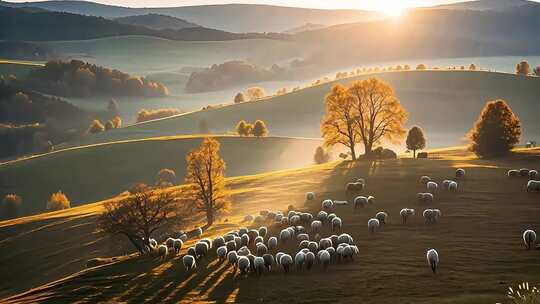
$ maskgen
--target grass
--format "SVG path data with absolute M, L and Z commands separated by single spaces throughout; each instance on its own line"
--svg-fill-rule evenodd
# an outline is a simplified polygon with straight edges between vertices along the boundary
M 40 62 L 25 61 L 11 60 L 4 60 L 0 59 L 0 74 L 5 76 L 9 75 L 13 75 L 19 78 L 25 78 L 33 70 L 44 65 Z
M 126 190 L 136 182 L 155 183 L 158 171 L 163 168 L 170 168 L 176 171 L 178 183 L 183 182 L 185 171 L 185 155 L 199 145 L 203 136 L 180 136 L 142 140 L 128 141 L 73 148 L 11 162 L 0 164 L 0 193 L 16 193 L 24 198 L 20 214 L 26 215 L 44 212 L 46 201 L 52 193 L 62 190 L 71 201 L 71 205 L 75 206 L 112 197 Z M 321 140 L 270 137 L 266 138 L 243 138 L 232 136 L 219 136 L 221 147 L 221 154 L 227 164 L 227 176 L 234 176 L 255 174 L 270 171 L 301 167 L 312 163 L 312 156 L 317 146 L 321 144 Z
M 536 102 L 540 94 L 540 78 L 524 77 L 509 74 L 489 72 L 449 71 L 409 71 L 373 74 L 361 76 L 339 81 L 343 83 L 372 76 L 378 77 L 391 84 L 406 110 L 410 113 L 408 125 L 419 124 L 426 133 L 428 147 L 432 148 L 460 144 L 478 116 L 486 101 L 501 98 L 505 99 L 520 118 L 523 128 L 524 140 L 540 138 L 540 123 L 535 114 L 540 110 L 540 103 Z M 136 125 L 87 138 L 83 143 L 93 143 L 167 135 L 197 133 L 200 120 L 206 120 L 213 132 L 222 133 L 232 130 L 237 122 L 242 119 L 253 121 L 260 118 L 266 121 L 272 135 L 282 136 L 320 137 L 320 122 L 324 112 L 324 97 L 336 82 L 307 88 L 299 91 L 258 101 L 233 105 L 211 110 L 193 112 L 167 119 Z
M 240 225 L 244 214 L 253 214 L 262 209 L 282 210 L 292 203 L 301 208 L 304 204 L 304 192 L 316 190 L 317 202 L 307 205 L 307 209 L 314 212 L 320 210 L 319 201 L 324 198 L 351 199 L 344 191 L 345 183 L 354 177 L 367 177 L 367 193 L 376 196 L 376 205 L 354 212 L 351 206 L 339 206 L 334 210 L 344 221 L 344 230 L 354 237 L 360 249 L 360 256 L 353 262 L 333 265 L 325 273 L 317 268 L 310 273 L 293 272 L 285 277 L 279 270 L 259 278 L 234 278 L 230 268 L 214 261 L 203 265 L 194 273 L 184 272 L 179 256 L 162 262 L 152 257 L 128 257 L 114 263 L 68 275 L 82 269 L 87 258 L 111 257 L 127 251 L 123 240 L 104 238 L 95 232 L 95 214 L 100 211 L 101 202 L 51 214 L 46 214 L 0 223 L 1 268 L 0 277 L 0 294 L 6 297 L 34 287 L 38 288 L 3 300 L 7 303 L 111 302 L 150 303 L 234 302 L 245 303 L 267 302 L 310 303 L 397 303 L 438 303 L 492 303 L 504 301 L 508 286 L 524 281 L 535 283 L 540 281 L 540 273 L 535 269 L 539 252 L 524 250 L 520 234 L 526 229 L 540 229 L 537 217 L 539 211 L 538 194 L 522 191 L 526 180 L 506 178 L 505 173 L 508 168 L 535 167 L 539 163 L 540 149 L 518 151 L 511 157 L 492 160 L 480 160 L 460 149 L 437 150 L 438 160 L 401 159 L 375 162 L 342 162 L 254 176 L 230 178 L 228 184 L 233 194 L 233 211 L 203 235 L 211 237 Z M 420 175 L 429 175 L 439 181 L 453 176 L 456 166 L 467 169 L 467 178 L 461 182 L 458 194 L 438 193 L 432 207 L 441 209 L 443 215 L 439 224 L 427 227 L 418 214 L 403 227 L 398 216 L 400 208 L 415 208 L 419 214 L 426 206 L 415 201 L 415 194 L 424 188 L 417 182 Z M 389 213 L 389 223 L 377 235 L 368 235 L 366 222 L 380 209 Z M 440 272 L 434 277 L 425 261 L 425 251 L 436 247 L 441 257 Z

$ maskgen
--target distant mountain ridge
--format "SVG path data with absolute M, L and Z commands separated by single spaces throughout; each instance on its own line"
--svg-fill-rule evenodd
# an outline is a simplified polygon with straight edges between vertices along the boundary
M 123 24 L 148 27 L 152 29 L 161 30 L 167 29 L 178 30 L 188 28 L 193 28 L 200 27 L 199 25 L 189 22 L 185 20 L 165 15 L 155 14 L 146 14 L 144 15 L 139 15 L 123 17 L 116 18 L 113 20 Z
M 179 18 L 199 25 L 204 27 L 213 28 L 236 33 L 253 32 L 281 32 L 310 23 L 331 25 L 380 19 L 383 15 L 379 12 L 355 10 L 328 10 L 247 4 L 233 4 L 193 6 L 158 8 L 132 8 L 100 4 L 92 2 L 68 0 L 64 1 L 45 1 L 18 3 L 4 2 L 0 1 L 0 5 L 15 7 L 34 7 L 48 10 L 108 18 L 114 18 L 148 14 L 159 14 Z
M 479 0 L 473 1 L 461 2 L 437 6 L 433 8 L 440 9 L 458 9 L 465 10 L 463 9 L 474 10 L 484 10 L 503 11 L 514 8 L 520 7 L 526 5 L 534 4 L 534 2 L 526 0 Z

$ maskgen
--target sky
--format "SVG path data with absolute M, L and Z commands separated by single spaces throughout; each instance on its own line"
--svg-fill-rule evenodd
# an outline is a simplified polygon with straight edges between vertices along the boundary
M 389 7 L 396 7 L 401 9 L 409 7 L 424 6 L 429 6 L 457 2 L 463 2 L 463 0 L 231 0 L 141 0 L 93 0 L 93 2 L 131 7 L 164 7 L 194 5 L 216 4 L 231 3 L 248 3 L 265 4 L 286 6 L 303 7 L 330 9 L 354 9 L 377 10 L 388 10 Z M 30 0 L 7 0 L 11 2 L 26 2 Z

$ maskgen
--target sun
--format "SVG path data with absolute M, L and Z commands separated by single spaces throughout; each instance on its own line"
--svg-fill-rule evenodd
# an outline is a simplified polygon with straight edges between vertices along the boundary
M 405 8 L 397 5 L 392 5 L 383 9 L 384 14 L 390 17 L 397 17 L 401 16 Z

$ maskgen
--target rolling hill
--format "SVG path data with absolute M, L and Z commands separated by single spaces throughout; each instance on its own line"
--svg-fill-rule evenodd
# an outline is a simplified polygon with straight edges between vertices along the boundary
M 460 143 L 477 118 L 486 101 L 500 98 L 505 99 L 520 118 L 524 131 L 524 140 L 539 138 L 540 123 L 535 115 L 540 109 L 540 105 L 537 101 L 540 94 L 540 78 L 519 76 L 508 74 L 488 72 L 450 71 L 405 71 L 369 74 L 341 80 L 254 102 L 242 103 L 209 110 L 193 112 L 170 118 L 131 126 L 87 138 L 82 144 L 89 144 L 119 140 L 171 135 L 198 133 L 199 122 L 206 119 L 212 132 L 221 133 L 233 130 L 236 123 L 242 119 L 253 121 L 260 118 L 266 122 L 272 135 L 283 136 L 320 137 L 320 122 L 324 112 L 324 97 L 336 82 L 346 84 L 354 80 L 377 77 L 392 85 L 395 89 L 397 96 L 410 114 L 408 125 L 419 124 L 425 131 L 428 138 L 428 147 L 441 147 Z
M 107 5 L 85 1 L 44 1 L 21 3 L 0 2 L 0 5 L 15 7 L 34 7 L 54 11 L 64 12 L 109 18 L 113 18 L 147 14 L 162 14 L 186 20 L 205 27 L 220 29 L 226 31 L 241 33 L 246 32 L 280 32 L 309 23 L 331 25 L 377 19 L 383 16 L 378 12 L 354 10 L 324 10 L 248 4 L 232 4 L 172 7 L 154 8 L 131 8 Z
M 47 199 L 53 193 L 61 189 L 70 199 L 73 207 L 90 202 L 113 197 L 126 190 L 138 182 L 154 184 L 159 170 L 163 168 L 170 168 L 176 171 L 178 183 L 182 183 L 185 175 L 185 156 L 192 150 L 199 146 L 203 136 L 183 136 L 185 137 L 153 138 L 149 140 L 121 142 L 62 150 L 26 159 L 0 164 L 0 194 L 16 193 L 22 197 L 24 201 L 20 214 L 25 215 L 44 212 Z M 227 164 L 227 176 L 238 176 L 299 167 L 313 163 L 313 154 L 317 146 L 321 145 L 321 140 L 270 137 L 261 139 L 229 136 L 218 136 L 221 146 L 221 154 Z M 80 164 L 74 169 L 73 164 Z
M 122 238 L 108 238 L 96 232 L 95 219 L 102 209 L 100 203 L 0 223 L 0 244 L 3 249 L 0 254 L 0 298 L 38 287 L 29 291 L 1 301 L 6 303 L 63 302 L 235 302 L 239 303 L 278 302 L 285 298 L 291 303 L 322 302 L 359 303 L 395 303 L 396 298 L 405 303 L 490 303 L 504 301 L 508 286 L 525 281 L 538 283 L 540 276 L 534 267 L 539 254 L 523 249 L 521 235 L 524 229 L 540 229 L 536 216 L 538 212 L 537 193 L 523 192 L 523 179 L 508 179 L 505 175 L 506 169 L 538 166 L 539 149 L 521 151 L 513 157 L 488 161 L 476 159 L 462 149 L 438 150 L 438 159 L 430 160 L 399 159 L 374 163 L 362 162 L 344 162 L 255 176 L 231 178 L 226 181 L 233 195 L 233 210 L 204 233 L 203 237 L 213 237 L 249 223 L 241 222 L 245 214 L 255 214 L 262 210 L 285 210 L 290 203 L 314 213 L 319 211 L 321 198 L 352 199 L 344 193 L 344 184 L 359 175 L 367 179 L 367 193 L 376 196 L 377 204 L 354 212 L 352 206 L 337 206 L 333 211 L 343 219 L 344 231 L 351 234 L 360 248 L 360 256 L 353 261 L 332 264 L 326 272 L 317 265 L 309 272 L 292 272 L 285 276 L 279 268 L 261 277 L 235 278 L 231 267 L 214 261 L 202 262 L 194 273 L 186 273 L 178 256 L 162 261 L 153 257 L 121 256 L 111 264 L 69 275 L 83 269 L 87 260 L 96 257 L 110 257 L 133 251 Z M 427 174 L 439 181 L 453 176 L 456 166 L 467 169 L 467 178 L 460 182 L 460 190 L 454 194 L 439 192 L 430 208 L 442 209 L 441 221 L 435 225 L 425 225 L 420 212 L 429 206 L 416 202 L 415 195 L 424 188 L 418 182 L 419 176 Z M 375 235 L 370 235 L 365 224 L 379 209 L 389 213 L 389 222 Z M 425 261 L 426 248 L 437 248 L 441 258 L 440 271 L 434 277 Z M 398 214 L 402 207 L 415 208 L 418 214 L 403 225 Z M 303 208 L 306 191 L 317 191 L 317 200 Z M 296 243 L 284 250 L 296 250 Z M 326 227 L 322 234 L 331 234 Z M 157 238 L 162 242 L 167 235 Z
M 199 25 L 189 22 L 185 20 L 165 15 L 153 14 L 146 14 L 144 15 L 139 15 L 123 17 L 115 18 L 114 20 L 120 23 L 124 24 L 128 24 L 138 26 L 142 26 L 158 30 L 168 29 L 177 30 L 187 28 L 201 27 Z
M 524 0 L 479 0 L 477 1 L 468 1 L 449 4 L 443 5 L 435 6 L 435 8 L 440 9 L 453 9 L 464 10 L 462 9 L 471 10 L 484 10 L 503 11 L 527 5 L 534 3 L 532 1 Z

